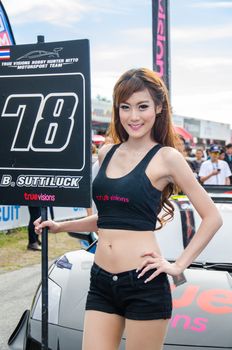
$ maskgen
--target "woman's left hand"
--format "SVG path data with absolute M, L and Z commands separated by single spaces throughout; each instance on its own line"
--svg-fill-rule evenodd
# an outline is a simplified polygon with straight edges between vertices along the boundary
M 164 257 L 155 252 L 146 252 L 140 257 L 145 258 L 139 267 L 138 266 L 137 272 L 139 272 L 138 277 L 139 278 L 144 275 L 147 271 L 156 269 L 155 270 L 155 272 L 154 272 L 146 279 L 145 283 L 150 281 L 163 272 L 168 274 L 172 276 L 176 276 L 183 272 L 179 266 L 175 263 L 171 263 L 167 261 Z

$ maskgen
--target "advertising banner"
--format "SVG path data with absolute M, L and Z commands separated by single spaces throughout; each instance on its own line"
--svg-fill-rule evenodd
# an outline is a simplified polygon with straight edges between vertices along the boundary
M 12 30 L 10 24 L 10 23 L 3 5 L 1 1 L 1 0 L 0 1 L 0 47 L 3 46 L 15 45 L 15 42 Z M 1 51 L 0 53 L 0 60 L 1 58 Z
M 170 89 L 169 72 L 169 22 L 168 24 L 169 18 L 169 13 L 168 9 L 169 5 L 169 0 L 152 0 L 152 12 L 153 46 L 153 70 L 156 71 L 165 83 L 168 89 Z
M 90 124 L 91 120 L 90 95 L 90 69 L 89 46 L 88 40 L 76 40 L 62 42 L 42 43 L 4 47 L 0 61 L 0 204 L 43 206 L 91 207 L 91 141 Z
M 0 205 L 0 235 L 1 231 L 10 230 L 15 228 L 24 227 L 28 226 L 29 219 L 29 214 L 28 207 L 17 205 L 8 205 L 4 206 Z M 53 209 L 54 213 L 54 217 L 56 221 L 66 220 L 71 219 L 76 219 L 84 217 L 87 215 L 86 208 L 72 207 L 73 208 L 65 207 L 54 207 Z

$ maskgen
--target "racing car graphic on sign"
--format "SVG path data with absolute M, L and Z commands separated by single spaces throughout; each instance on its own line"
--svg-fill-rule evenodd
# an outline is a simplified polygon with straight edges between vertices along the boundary
M 21 60 L 32 59 L 44 57 L 51 58 L 58 58 L 60 57 L 59 52 L 64 49 L 62 48 L 54 48 L 53 51 L 37 50 L 32 51 L 18 58 L 17 57 L 17 61 Z

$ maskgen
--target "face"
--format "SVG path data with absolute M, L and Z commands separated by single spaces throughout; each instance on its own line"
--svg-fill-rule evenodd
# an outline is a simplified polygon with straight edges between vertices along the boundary
M 220 160 L 224 160 L 225 158 L 225 153 L 220 153 L 219 158 Z
M 201 159 L 203 156 L 203 152 L 199 150 L 197 151 L 196 152 L 196 157 L 197 159 Z
M 219 157 L 219 152 L 210 152 L 210 156 L 212 161 L 217 161 Z
M 138 138 L 151 137 L 151 131 L 156 119 L 156 113 L 160 113 L 161 109 L 160 107 L 156 107 L 152 98 L 148 90 L 146 88 L 145 90 L 133 93 L 127 100 L 119 105 L 119 113 L 120 121 L 123 127 L 131 138 Z
M 183 140 L 182 139 L 178 139 L 178 142 L 176 142 L 176 146 L 177 150 L 185 156 L 185 144 Z

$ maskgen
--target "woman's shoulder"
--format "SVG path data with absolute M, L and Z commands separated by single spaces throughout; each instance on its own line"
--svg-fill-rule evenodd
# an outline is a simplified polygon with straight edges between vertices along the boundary
M 169 146 L 162 146 L 159 151 L 160 154 L 164 160 L 169 160 L 173 159 L 174 156 L 174 159 L 183 157 L 183 156 L 176 148 Z
M 160 158 L 165 165 L 168 165 L 172 167 L 181 166 L 186 163 L 186 160 L 184 156 L 180 151 L 173 147 L 167 146 L 163 146 L 160 150 L 159 152 Z

